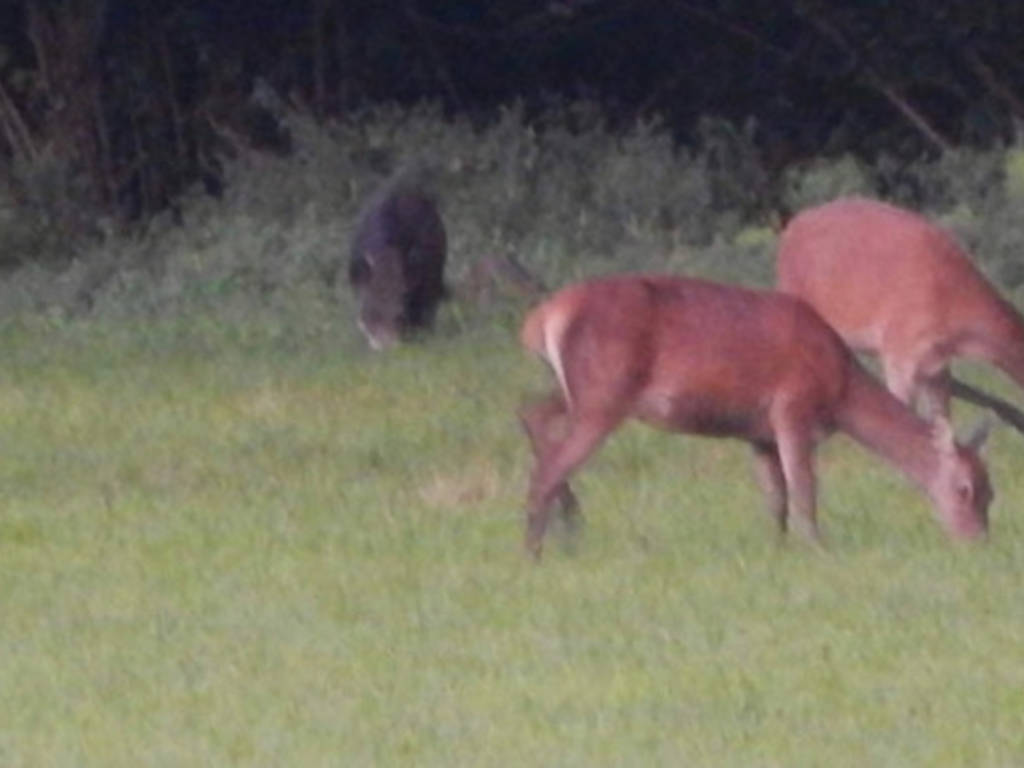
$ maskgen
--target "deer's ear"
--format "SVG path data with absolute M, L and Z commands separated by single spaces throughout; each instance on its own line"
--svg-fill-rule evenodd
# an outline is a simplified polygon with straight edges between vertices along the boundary
M 964 441 L 965 446 L 975 451 L 980 451 L 990 434 L 993 424 L 991 418 L 986 417 L 981 419 L 975 424 L 967 435 Z
M 956 449 L 955 434 L 952 426 L 947 418 L 943 416 L 938 416 L 933 423 L 932 428 L 932 438 L 933 444 L 938 451 L 945 453 L 954 453 Z

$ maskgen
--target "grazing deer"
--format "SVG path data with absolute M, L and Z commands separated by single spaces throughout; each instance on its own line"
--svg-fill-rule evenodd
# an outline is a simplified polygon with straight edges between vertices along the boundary
M 902 401 L 920 407 L 926 416 L 948 416 L 951 394 L 989 408 L 1024 433 L 1024 414 L 1010 404 L 951 378 L 948 364 L 955 357 L 977 358 L 995 365 L 1024 388 L 1024 321 L 1016 310 L 998 294 L 973 265 L 953 236 L 918 214 L 876 201 L 855 198 L 838 200 L 801 212 L 789 222 L 782 234 L 778 253 L 777 288 L 806 300 L 855 349 L 879 356 L 888 388 Z
M 992 497 L 986 469 L 975 452 L 985 437 L 980 433 L 966 446 L 956 445 L 949 422 L 940 418 L 933 427 L 915 415 L 864 370 L 834 331 L 805 302 L 780 294 L 659 275 L 620 275 L 566 286 L 527 315 L 520 334 L 523 345 L 551 365 L 558 382 L 558 392 L 522 410 L 520 415 L 536 456 L 528 493 L 525 547 L 538 557 L 553 504 L 558 501 L 567 519 L 576 513 L 576 503 L 567 479 L 618 425 L 631 417 L 671 431 L 745 439 L 752 445 L 758 477 L 780 531 L 793 519 L 810 539 L 818 541 L 812 456 L 816 440 L 838 428 L 901 470 L 931 498 L 938 519 L 952 537 L 971 538 L 987 530 L 987 509 Z

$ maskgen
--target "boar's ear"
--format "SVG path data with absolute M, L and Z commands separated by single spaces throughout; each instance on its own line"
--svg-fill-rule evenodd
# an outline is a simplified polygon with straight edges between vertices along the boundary
M 968 433 L 964 441 L 964 446 L 975 451 L 980 451 L 987 439 L 993 426 L 992 418 L 986 417 L 979 420 Z
M 360 257 L 350 261 L 348 273 L 349 282 L 354 285 L 358 285 L 368 282 L 372 274 L 371 266 L 365 258 Z
M 954 430 L 948 419 L 942 415 L 936 417 L 932 425 L 932 441 L 935 448 L 942 453 L 949 454 L 955 453 L 956 447 Z

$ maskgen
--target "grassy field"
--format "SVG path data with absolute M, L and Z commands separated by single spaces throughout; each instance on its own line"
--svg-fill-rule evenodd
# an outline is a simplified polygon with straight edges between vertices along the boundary
M 104 323 L 12 325 L 0 331 L 0 607 L 0 766 L 386 765 L 997 766 L 1024 765 L 1024 442 L 1009 430 L 997 431 L 987 452 L 997 494 L 990 544 L 969 546 L 947 543 L 922 497 L 886 466 L 840 437 L 818 454 L 827 554 L 777 540 L 761 508 L 743 444 L 666 436 L 636 426 L 625 429 L 610 442 L 576 482 L 588 525 L 574 554 L 549 539 L 544 563 L 535 567 L 521 555 L 521 509 L 529 457 L 513 415 L 521 396 L 547 384 L 546 374 L 517 350 L 512 329 L 497 324 L 372 357 L 350 331 L 293 336 L 193 319 L 143 327 Z

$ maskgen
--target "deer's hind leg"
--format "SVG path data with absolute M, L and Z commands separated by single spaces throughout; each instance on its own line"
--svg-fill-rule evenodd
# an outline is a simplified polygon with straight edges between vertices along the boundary
M 527 511 L 527 526 L 525 542 L 527 551 L 535 557 L 539 557 L 543 538 L 549 522 L 551 509 L 556 497 L 561 496 L 564 502 L 568 486 L 566 481 L 570 474 L 583 464 L 618 422 L 573 419 L 564 439 L 547 452 L 539 457 L 531 478 Z
M 568 414 L 564 399 L 560 394 L 553 394 L 543 399 L 526 405 L 519 412 L 520 422 L 529 439 L 536 463 L 540 463 L 544 457 L 548 455 L 565 435 L 568 428 Z M 569 528 L 573 528 L 580 513 L 579 504 L 568 483 L 563 481 L 555 490 L 554 494 L 559 504 L 560 512 Z

